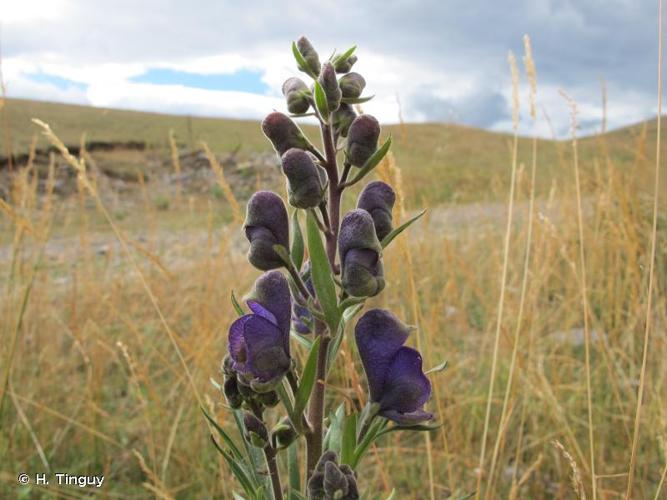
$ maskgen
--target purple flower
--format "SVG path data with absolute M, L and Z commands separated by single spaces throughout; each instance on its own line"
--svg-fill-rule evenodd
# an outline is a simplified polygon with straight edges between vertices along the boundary
M 284 154 L 288 149 L 293 148 L 307 149 L 309 143 L 301 130 L 294 121 L 284 114 L 279 112 L 273 112 L 266 116 L 261 125 L 263 132 L 272 144 L 276 152 L 280 155 Z
M 370 213 L 374 223 L 378 239 L 382 240 L 392 231 L 392 211 L 396 196 L 391 186 L 381 181 L 373 181 L 366 186 L 360 195 L 357 202 L 357 207 L 365 210 Z
M 338 83 L 333 65 L 328 62 L 322 65 L 320 74 L 318 78 L 318 81 L 321 86 L 327 101 L 328 109 L 331 112 L 335 111 L 339 107 L 342 95 L 342 93 Z
M 300 70 L 313 75 L 319 75 L 321 67 L 318 54 L 309 40 L 304 36 L 302 36 L 297 40 L 296 45 L 298 50 L 304 59 L 308 67 L 299 67 Z
M 322 202 L 327 183 L 327 178 L 326 171 L 321 167 L 315 164 L 310 154 L 300 149 L 292 148 L 283 154 L 281 161 L 283 172 L 287 178 L 288 198 L 290 204 L 295 207 L 304 209 L 317 207 Z
M 286 372 L 290 369 L 291 363 L 289 344 L 289 337 L 291 302 L 289 286 L 286 278 L 278 271 L 271 271 L 260 276 L 256 282 L 253 294 L 247 303 L 252 312 L 236 320 L 229 329 L 228 345 L 232 368 L 244 382 L 257 392 L 266 392 L 271 390 Z
M 357 117 L 350 126 L 347 138 L 347 151 L 346 149 L 347 159 L 351 165 L 358 167 L 362 167 L 367 160 L 376 152 L 380 131 L 380 126 L 377 120 L 373 116 L 364 114 Z
M 380 405 L 379 414 L 402 425 L 412 425 L 432 418 L 432 414 L 424 411 L 423 406 L 431 396 L 431 384 L 422 371 L 422 358 L 418 351 L 403 345 L 408 338 L 409 329 L 389 311 L 378 309 L 371 309 L 358 320 L 355 330 L 356 343 L 368 381 L 371 401 Z
M 275 193 L 268 191 L 257 191 L 248 202 L 244 229 L 246 237 L 250 243 L 250 248 L 248 254 L 248 259 L 252 265 L 261 270 L 270 270 L 285 266 L 283 261 L 273 248 L 274 245 L 279 244 L 289 249 L 289 225 L 287 211 L 281 198 Z
M 376 234 L 373 219 L 367 211 L 360 209 L 354 209 L 347 213 L 341 223 L 339 237 L 339 249 L 342 271 L 342 284 L 344 289 L 349 295 L 357 297 L 369 297 L 377 295 L 385 286 L 382 261 L 380 256 L 381 246 Z
M 359 98 L 366 84 L 365 79 L 359 73 L 351 72 L 340 78 L 339 85 L 342 93 L 342 97 L 349 98 Z

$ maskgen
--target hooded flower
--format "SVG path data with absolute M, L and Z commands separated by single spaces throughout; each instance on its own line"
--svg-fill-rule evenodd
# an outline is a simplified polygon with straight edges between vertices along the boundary
M 257 191 L 248 202 L 244 229 L 246 237 L 250 243 L 250 248 L 248 254 L 248 259 L 252 265 L 261 270 L 270 270 L 284 266 L 284 262 L 274 250 L 273 245 L 279 244 L 289 249 L 289 225 L 287 211 L 281 198 L 275 193 L 268 191 Z
M 328 109 L 331 112 L 335 111 L 339 107 L 342 95 L 341 89 L 339 86 L 334 68 L 331 63 L 328 62 L 323 65 L 318 80 L 326 97 Z
M 347 159 L 351 165 L 358 167 L 362 167 L 367 160 L 373 155 L 377 148 L 380 131 L 380 126 L 377 120 L 373 116 L 364 114 L 357 117 L 350 126 L 347 139 Z
M 286 98 L 288 111 L 294 114 L 302 114 L 308 111 L 310 104 L 309 98 L 310 96 L 310 91 L 304 82 L 300 79 L 295 77 L 291 77 L 284 82 L 282 89 L 283 94 Z
M 259 277 L 255 283 L 254 291 L 246 303 L 252 312 L 237 319 L 229 328 L 228 346 L 230 357 L 232 361 L 231 366 L 241 380 L 246 383 L 256 392 L 268 392 L 276 385 L 291 366 L 289 343 L 289 334 L 291 303 L 288 281 L 280 271 L 270 271 Z
M 294 121 L 284 114 L 279 112 L 271 112 L 263 121 L 261 125 L 263 133 L 269 139 L 277 153 L 282 156 L 285 152 L 291 148 L 307 149 L 309 144 L 303 133 L 299 128 Z
M 351 72 L 340 78 L 339 83 L 340 89 L 342 93 L 342 97 L 349 98 L 359 98 L 366 84 L 365 79 L 359 73 Z
M 385 286 L 381 256 L 381 246 L 377 237 L 372 217 L 367 211 L 360 209 L 354 209 L 347 213 L 341 222 L 339 238 L 339 248 L 342 270 L 342 284 L 344 289 L 349 295 L 357 297 L 368 297 L 377 295 Z
M 432 414 L 424 411 L 423 406 L 431 395 L 431 384 L 422 371 L 422 359 L 418 351 L 403 345 L 409 334 L 409 329 L 389 311 L 378 309 L 371 309 L 358 320 L 355 330 L 356 343 L 368 381 L 371 401 L 380 405 L 379 414 L 402 425 L 412 425 L 432 418 Z
M 327 451 L 322 454 L 308 483 L 309 500 L 332 500 L 336 499 L 345 500 L 357 500 L 360 498 L 357 486 L 355 473 L 347 464 L 338 465 L 338 458 L 336 453 L 332 451 Z
M 381 181 L 373 181 L 368 184 L 361 193 L 357 202 L 357 207 L 365 210 L 370 213 L 374 223 L 378 239 L 382 240 L 392 231 L 392 211 L 396 197 L 394 191 L 391 186 Z
M 317 207 L 321 203 L 326 187 L 327 180 L 326 171 L 314 163 L 310 155 L 301 149 L 293 148 L 285 153 L 282 157 L 282 168 L 283 172 L 287 178 L 288 190 L 288 199 L 290 204 L 295 207 L 304 209 Z
M 352 106 L 342 102 L 339 107 L 331 116 L 331 120 L 333 129 L 336 134 L 342 137 L 347 137 L 349 128 L 351 124 L 357 116 Z
M 308 308 L 300 304 L 295 299 L 292 309 L 292 326 L 294 330 L 303 335 L 311 333 L 313 328 L 312 326 L 313 318 L 312 314 Z M 315 294 L 313 283 L 310 274 L 310 261 L 307 261 L 301 274 L 301 276 L 308 291 L 314 296 Z M 299 298 L 303 301 L 307 301 L 307 297 L 303 297 L 299 293 Z
M 304 59 L 308 67 L 299 67 L 300 70 L 315 76 L 319 75 L 321 66 L 320 65 L 319 56 L 311 43 L 305 36 L 302 36 L 297 40 L 296 45 L 298 50 Z

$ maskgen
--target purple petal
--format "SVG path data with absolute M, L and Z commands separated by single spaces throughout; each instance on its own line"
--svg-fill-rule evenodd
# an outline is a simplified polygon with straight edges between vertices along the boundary
M 368 311 L 359 319 L 355 328 L 355 338 L 364 369 L 368 380 L 371 400 L 378 403 L 381 399 L 384 384 L 394 357 L 408 337 L 409 331 L 390 311 L 378 309 L 373 309 Z
M 380 401 L 381 411 L 391 410 L 406 414 L 420 410 L 429 398 L 431 393 L 431 383 L 422 371 L 422 358 L 418 351 L 409 347 L 401 347 L 393 358 L 384 383 L 382 396 Z
M 244 325 L 253 315 L 245 315 L 233 322 L 229 329 L 228 344 L 228 348 L 231 358 L 233 361 L 232 368 L 244 374 L 245 370 L 245 364 L 247 360 L 247 348 L 244 337 Z
M 408 413 L 403 413 L 393 410 L 386 410 L 384 411 L 380 411 L 380 415 L 401 425 L 406 426 L 415 425 L 425 421 L 431 420 L 433 418 L 433 414 L 422 410 L 418 410 Z
M 245 341 L 248 356 L 247 365 L 247 371 L 260 380 L 267 381 L 282 375 L 289 367 L 290 361 L 283 344 L 283 333 L 272 323 L 259 315 L 254 315 L 245 322 L 243 334 Z
M 272 323 L 277 326 L 278 324 L 276 317 L 268 310 L 259 303 L 254 300 L 248 300 L 247 304 L 254 314 L 258 315 L 266 319 Z

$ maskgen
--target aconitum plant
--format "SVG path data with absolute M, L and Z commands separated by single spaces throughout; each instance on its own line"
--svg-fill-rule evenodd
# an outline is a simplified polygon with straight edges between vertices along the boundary
M 393 239 L 420 216 L 395 229 L 392 212 L 396 198 L 393 188 L 380 180 L 368 183 L 358 196 L 356 207 L 340 217 L 341 199 L 346 189 L 364 181 L 390 150 L 391 137 L 380 145 L 381 127 L 374 117 L 356 112 L 354 106 L 371 99 L 362 95 L 367 82 L 360 74 L 350 71 L 357 60 L 354 47 L 323 62 L 312 45 L 304 36 L 291 45 L 298 69 L 313 81 L 309 84 L 296 77 L 289 78 L 282 87 L 288 113 L 272 112 L 264 120 L 261 128 L 280 158 L 287 188 L 289 208 L 278 194 L 260 190 L 249 199 L 243 231 L 249 243 L 248 262 L 263 272 L 241 306 L 232 293 L 232 303 L 239 317 L 229 327 L 226 339 L 227 352 L 221 365 L 225 383 L 219 386 L 243 438 L 240 446 L 211 417 L 207 417 L 220 436 L 212 438 L 248 499 L 357 499 L 365 486 L 356 473 L 362 457 L 374 442 L 387 433 L 400 430 L 433 430 L 433 415 L 424 409 L 431 395 L 431 384 L 423 371 L 421 353 L 405 345 L 412 329 L 389 310 L 369 309 L 354 324 L 354 339 L 370 392 L 364 405 L 337 400 L 335 392 L 327 394 L 327 379 L 336 362 L 341 341 L 364 308 L 368 298 L 379 295 L 388 284 L 383 269 L 383 253 Z M 322 149 L 311 143 L 292 118 L 314 116 L 321 129 Z M 295 355 L 295 342 L 308 350 L 301 364 Z

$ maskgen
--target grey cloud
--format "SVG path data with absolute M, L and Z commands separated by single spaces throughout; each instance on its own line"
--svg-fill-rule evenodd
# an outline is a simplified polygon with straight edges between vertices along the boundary
M 420 115 L 427 121 L 455 122 L 478 127 L 489 128 L 500 121 L 505 120 L 510 116 L 509 105 L 504 96 L 498 92 L 490 91 L 483 91 L 474 93 L 459 99 L 446 99 L 439 97 L 427 89 L 423 89 L 409 96 L 406 103 L 406 109 L 412 114 Z

